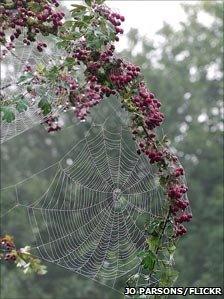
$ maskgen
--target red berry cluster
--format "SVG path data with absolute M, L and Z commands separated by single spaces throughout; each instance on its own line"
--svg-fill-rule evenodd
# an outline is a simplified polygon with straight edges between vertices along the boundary
M 89 86 L 88 86 L 85 91 L 85 94 L 81 95 L 76 95 L 74 99 L 76 104 L 75 107 L 75 113 L 76 117 L 80 119 L 80 120 L 84 120 L 89 112 L 90 108 L 96 105 L 100 102 L 102 98 L 98 91 L 97 91 Z M 96 89 L 100 88 L 97 85 L 96 84 Z
M 16 259 L 16 255 L 15 254 L 10 252 L 11 253 L 6 253 L 4 257 L 4 260 L 8 261 L 12 261 L 13 263 Z
M 115 33 L 116 35 L 121 34 L 124 32 L 122 28 L 120 28 L 121 24 L 121 22 L 124 22 L 125 20 L 124 16 L 121 15 L 117 13 L 111 11 L 108 7 L 100 5 L 95 5 L 94 10 L 100 14 L 101 15 L 105 17 L 114 27 Z M 116 41 L 119 41 L 119 37 L 117 35 L 115 38 Z
M 165 178 L 166 182 L 165 186 L 170 204 L 170 214 L 174 219 L 174 237 L 181 236 L 187 232 L 186 228 L 181 223 L 185 221 L 190 221 L 192 215 L 185 212 L 185 210 L 189 204 L 189 200 L 184 199 L 184 195 L 187 191 L 187 187 L 182 183 L 181 178 L 184 174 L 183 168 L 178 166 L 178 159 L 170 152 L 168 147 L 163 145 L 156 139 L 156 135 L 154 129 L 160 125 L 164 119 L 164 115 L 160 111 L 161 104 L 158 99 L 156 99 L 154 94 L 149 91 L 143 82 L 140 82 L 137 86 L 137 95 L 132 96 L 132 101 L 137 110 L 137 114 L 132 119 L 133 122 L 132 127 L 132 132 L 139 141 L 139 148 L 137 152 L 139 154 L 142 152 L 149 157 L 151 163 L 157 163 L 159 170 L 159 174 L 162 178 L 165 170 L 166 174 Z
M 47 46 L 47 44 L 45 43 L 39 42 L 37 45 L 37 50 L 40 52 L 42 52 L 44 48 L 48 47 Z
M 164 159 L 164 155 L 162 151 L 157 151 L 153 150 L 155 151 L 151 150 L 153 151 L 145 151 L 145 154 L 149 157 L 151 165 L 152 164 L 156 162 L 162 162 Z
M 183 198 L 185 193 L 187 192 L 187 187 L 182 183 L 181 178 L 184 174 L 183 168 L 178 166 L 178 158 L 172 154 L 167 146 L 162 145 L 156 137 L 156 135 L 154 131 L 156 127 L 160 126 L 165 117 L 160 111 L 161 104 L 158 99 L 156 99 L 154 94 L 149 91 L 143 82 L 140 82 L 137 86 L 137 95 L 132 96 L 132 101 L 137 110 L 137 114 L 132 119 L 132 132 L 139 141 L 139 148 L 137 152 L 139 154 L 142 152 L 150 159 L 150 163 L 157 163 L 159 170 L 159 175 L 162 177 L 166 171 L 165 181 L 166 180 L 165 186 L 167 193 L 168 199 L 170 203 L 170 216 L 174 217 L 174 236 L 177 237 L 186 233 L 187 231 L 185 227 L 181 223 L 185 221 L 190 221 L 193 215 L 185 213 L 185 209 L 189 206 L 189 201 Z M 181 222 L 175 220 L 181 218 Z
M 189 205 L 189 202 L 187 198 L 184 198 L 184 196 L 187 191 L 187 187 L 182 183 L 180 178 L 184 175 L 184 171 L 182 167 L 176 166 L 174 171 L 170 171 L 170 175 L 169 172 L 169 165 L 177 165 L 178 162 L 177 158 L 166 149 L 164 150 L 156 148 L 153 139 L 156 135 L 151 133 L 152 134 L 148 134 L 144 141 L 139 141 L 139 148 L 138 152 L 140 155 L 141 151 L 150 158 L 150 163 L 157 163 L 162 175 L 163 171 L 160 169 L 168 166 L 168 178 L 166 186 L 167 190 L 168 199 L 170 203 L 170 212 L 174 219 L 175 224 L 174 227 L 174 236 L 177 237 L 182 235 L 187 232 L 186 228 L 182 225 L 180 223 L 191 220 L 192 214 L 184 212 Z M 134 134 L 139 133 L 135 128 Z
M 186 228 L 180 223 L 191 220 L 192 214 L 184 212 L 189 205 L 189 202 L 185 195 L 188 189 L 182 182 L 180 177 L 184 175 L 184 171 L 182 167 L 177 166 L 178 162 L 177 158 L 171 153 L 166 149 L 159 148 L 155 146 L 155 134 L 149 133 L 151 134 L 147 134 L 145 139 L 139 142 L 139 148 L 138 153 L 140 154 L 142 152 L 149 157 L 151 163 L 157 163 L 160 170 L 159 174 L 162 176 L 165 168 L 167 173 L 165 179 L 167 180 L 166 187 L 168 199 L 170 203 L 170 215 L 174 217 L 174 237 L 181 236 L 187 232 Z M 172 170 L 174 166 L 174 171 Z
M 58 7 L 59 3 L 54 0 L 35 0 L 35 4 L 40 8 L 33 10 L 30 1 L 20 0 L 14 0 L 12 5 L 3 2 L 0 6 L 0 18 L 1 22 L 0 37 L 0 43 L 4 44 L 7 50 L 10 50 L 14 48 L 13 42 L 23 34 L 24 38 L 23 40 L 24 44 L 29 45 L 37 40 L 37 35 L 42 32 L 44 35 L 53 34 L 57 34 L 59 26 L 62 26 L 62 20 L 64 17 L 64 12 L 55 12 L 54 6 Z M 46 44 L 37 43 L 37 47 L 38 51 L 42 52 L 44 47 L 46 47 Z M 10 41 L 7 42 L 7 37 L 8 32 L 11 32 L 10 37 Z M 6 51 L 3 53 L 6 54 Z
M 164 120 L 164 116 L 162 112 L 160 112 L 159 108 L 161 107 L 161 103 L 156 99 L 154 98 L 154 94 L 149 91 L 143 82 L 139 83 L 138 95 L 134 96 L 133 99 L 134 104 L 136 105 L 141 112 L 144 117 L 145 127 L 150 130 L 154 129 L 155 127 L 160 126 L 163 120 Z
M 114 85 L 115 85 L 118 90 L 122 89 L 132 81 L 139 76 L 140 72 L 140 68 L 139 67 L 132 64 L 128 63 L 121 62 L 119 68 L 116 68 L 111 71 L 110 79 Z
M 109 45 L 109 47 L 101 52 L 93 51 L 89 48 L 87 46 L 85 41 L 80 41 L 79 48 L 75 48 L 72 52 L 72 57 L 76 59 L 78 64 L 82 62 L 85 65 L 86 69 L 85 73 L 86 77 L 86 84 L 83 88 L 79 86 L 74 90 L 70 90 L 70 94 L 69 98 L 71 105 L 75 110 L 75 116 L 81 120 L 85 119 L 89 112 L 90 108 L 98 104 L 102 100 L 104 96 L 109 96 L 112 94 L 116 94 L 116 90 L 104 84 L 105 80 L 101 78 L 102 74 L 100 76 L 100 70 L 104 69 L 112 63 L 112 59 L 115 48 L 113 45 Z M 106 76 L 106 73 L 103 75 Z
M 172 199 L 179 199 L 181 198 L 183 194 L 187 192 L 187 190 L 186 186 L 182 185 L 178 186 L 180 185 L 175 185 L 171 187 L 170 187 L 168 192 L 168 196 Z
M 184 169 L 181 167 L 177 167 L 179 168 L 176 168 L 174 172 L 174 176 L 177 177 L 184 175 Z
M 85 46 L 83 44 L 83 49 L 81 48 L 75 49 L 73 53 L 72 57 L 77 59 L 79 61 L 85 61 L 87 60 L 90 53 L 91 52 L 86 49 L 85 50 Z
M 191 220 L 192 216 L 192 214 L 188 213 L 184 213 L 179 217 L 175 218 L 176 223 L 189 222 Z
M 29 64 L 25 65 L 25 68 L 24 66 L 23 71 L 27 73 L 31 73 L 33 69 L 32 69 L 31 65 L 27 65 Z
M 109 48 L 100 54 L 100 61 L 106 63 L 110 62 L 111 58 L 112 56 L 113 58 L 113 53 L 115 49 L 115 46 L 113 45 L 112 44 Z
M 53 132 L 61 130 L 61 126 L 58 123 L 58 118 L 53 116 L 48 116 L 50 117 L 46 117 L 43 122 L 43 124 L 45 124 L 48 128 L 48 132 L 50 132 L 48 133 Z
M 171 212 L 174 217 L 175 226 L 174 227 L 175 233 L 175 237 L 181 236 L 187 232 L 187 230 L 181 223 L 190 221 L 192 217 L 191 213 L 184 212 L 189 205 L 189 201 L 188 199 L 184 197 L 184 195 L 187 191 L 188 188 L 177 180 L 174 180 L 174 184 L 171 179 L 168 191 L 168 196 L 170 200 L 171 204 L 170 208 Z M 174 172 L 174 177 L 179 177 L 183 175 L 183 168 L 179 167 L 177 167 Z
M 13 241 L 9 238 L 5 237 L 1 238 L 0 239 L 0 249 L 3 254 L 3 256 L 4 260 L 9 261 L 15 261 L 16 259 L 16 255 L 11 251 L 15 250 L 15 245 Z
M 70 98 L 70 99 L 72 103 L 75 108 L 75 114 L 80 120 L 84 120 L 92 107 L 96 105 L 102 100 L 105 95 L 108 96 L 111 94 L 115 94 L 115 91 L 106 86 L 103 85 L 98 82 L 96 76 L 89 77 L 89 80 L 87 81 L 87 85 L 84 90 L 83 89 L 81 94 L 79 89 L 77 92 L 72 94 L 72 98 Z
M 63 74 L 60 78 L 61 80 L 67 84 L 70 91 L 74 91 L 78 88 L 78 84 L 76 80 L 73 78 L 74 77 L 68 74 L 64 75 Z

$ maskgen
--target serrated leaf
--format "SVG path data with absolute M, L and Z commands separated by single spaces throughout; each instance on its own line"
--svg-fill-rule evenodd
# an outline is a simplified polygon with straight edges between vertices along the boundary
M 69 29 L 74 25 L 74 21 L 72 20 L 68 20 L 70 21 L 66 21 L 63 26 L 64 28 L 68 28 Z
M 81 26 L 85 25 L 85 23 L 81 21 L 84 16 L 85 16 L 86 12 L 87 11 L 79 11 L 73 10 L 72 12 L 72 16 L 75 20 L 76 21 L 75 24 L 76 27 L 80 27 L 81 24 Z M 86 25 L 88 25 L 87 23 Z M 78 21 L 80 22 L 77 22 Z
M 142 257 L 146 255 L 146 252 L 142 251 L 137 254 L 138 257 Z
M 93 2 L 92 0 L 85 0 L 85 3 L 89 6 L 91 6 Z
M 27 110 L 28 106 L 28 102 L 24 99 L 21 99 L 17 102 L 16 107 L 17 111 L 22 112 Z
M 147 250 L 146 254 L 141 263 L 144 266 L 142 267 L 151 271 L 154 269 L 156 261 L 157 261 L 157 257 L 154 252 L 150 251 L 152 250 Z
M 158 235 L 154 236 L 156 235 L 154 235 L 150 236 L 147 240 L 147 243 L 149 247 L 150 250 L 154 252 L 155 252 L 155 250 L 159 247 L 160 243 L 160 236 Z
M 32 73 L 28 73 L 23 75 L 19 78 L 18 83 L 18 84 L 25 83 L 25 82 L 33 77 Z
M 69 67 L 74 65 L 75 63 L 75 59 L 72 57 L 68 57 L 65 59 L 64 66 L 68 66 Z
M 170 287 L 174 284 L 178 277 L 178 275 L 179 273 L 175 270 L 169 267 L 168 268 L 164 268 L 160 273 L 160 286 L 165 287 Z
M 59 42 L 55 45 L 60 49 L 63 48 L 65 48 L 69 45 L 69 41 L 64 40 Z
M 86 6 L 78 4 L 72 4 L 70 5 L 75 8 L 72 10 L 76 9 L 80 9 L 83 10 L 85 9 L 86 11 Z
M 1 110 L 2 114 L 3 112 L 2 120 L 4 120 L 9 123 L 10 123 L 15 119 L 15 115 L 13 111 L 8 107 L 5 107 L 1 108 Z
M 71 11 L 73 18 L 77 13 L 78 15 L 81 11 L 81 13 L 85 13 L 87 8 L 87 7 L 83 5 L 73 4 L 72 3 L 72 7 L 74 7 Z
M 169 253 L 173 253 L 176 249 L 176 246 L 173 244 L 171 245 L 167 248 L 169 252 Z
M 163 176 L 161 176 L 159 180 L 160 183 L 163 188 L 165 186 L 167 182 L 167 178 Z
M 39 103 L 38 102 L 38 107 L 41 108 L 42 111 L 44 115 L 46 115 L 50 113 L 52 108 L 51 109 L 51 104 L 45 99 L 41 99 Z
M 161 224 L 161 220 L 155 219 L 157 220 L 152 221 L 151 223 L 147 224 L 147 230 L 150 235 L 157 236 L 159 235 Z
M 90 21 L 95 17 L 91 15 L 85 15 L 83 18 L 83 20 L 86 24 L 86 22 L 90 23 Z
M 29 9 L 33 11 L 38 12 L 42 9 L 42 6 L 40 4 L 33 1 L 32 2 L 28 2 L 28 4 L 27 4 Z
M 37 63 L 36 70 L 37 72 L 41 74 L 44 72 L 46 68 L 44 64 L 40 63 L 38 65 Z
M 53 66 L 50 70 L 47 71 L 45 75 L 47 76 L 45 77 L 51 80 L 56 80 L 58 78 L 59 72 L 59 68 L 57 66 Z

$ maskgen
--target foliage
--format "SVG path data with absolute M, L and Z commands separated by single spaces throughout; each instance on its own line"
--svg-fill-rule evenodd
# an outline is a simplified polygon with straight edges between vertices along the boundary
M 20 268 L 25 274 L 34 273 L 32 272 L 39 274 L 39 275 L 43 275 L 47 273 L 46 268 L 46 266 L 41 264 L 41 261 L 30 254 L 30 247 L 28 246 L 23 247 L 25 248 L 16 249 L 16 248 L 13 237 L 12 237 L 8 235 L 4 235 L 6 236 L 0 238 L 0 256 L 1 260 L 4 260 L 10 262 L 14 262 L 18 268 Z
M 212 62 L 216 62 L 221 72 L 222 69 L 219 50 L 221 49 L 221 20 L 222 10 L 218 3 L 207 3 L 202 6 L 193 6 L 185 7 L 188 18 L 186 23 L 182 23 L 181 31 L 176 32 L 166 24 L 160 33 L 164 37 L 164 41 L 161 45 L 162 52 L 157 65 L 152 64 L 153 59 L 146 60 L 147 55 L 153 58 L 154 53 L 152 44 L 143 40 L 143 52 L 135 56 L 130 51 L 123 54 L 132 58 L 137 64 L 146 65 L 150 72 L 143 70 L 145 77 L 158 92 L 158 96 L 162 98 L 166 112 L 166 123 L 173 141 L 180 154 L 185 153 L 184 160 L 190 183 L 190 194 L 193 201 L 192 206 L 195 215 L 190 234 L 182 242 L 180 252 L 185 255 L 183 259 L 179 253 L 177 258 L 180 275 L 178 285 L 216 285 L 222 282 L 221 257 L 222 248 L 221 241 L 222 230 L 221 223 L 221 213 L 222 205 L 220 199 L 223 193 L 220 179 L 221 175 L 221 154 L 220 114 L 221 110 L 219 97 L 222 92 L 222 78 L 218 76 L 211 79 L 208 75 L 208 68 Z M 202 9 L 216 17 L 212 26 L 203 26 L 196 17 Z M 158 246 L 158 238 L 152 238 L 152 231 L 148 231 L 148 247 Z M 169 281 L 169 276 L 175 280 L 176 273 L 171 274 L 169 269 L 166 275 L 161 275 L 162 283 Z M 203 113 L 207 113 L 208 119 L 202 123 L 198 122 L 199 116 Z M 129 34 L 132 44 L 136 37 L 137 32 L 133 32 Z M 175 245 L 170 244 L 171 260 Z M 192 74 L 192 66 L 196 71 L 196 78 Z M 149 259 L 153 260 L 153 253 L 147 260 L 146 266 Z M 146 251 L 142 257 L 147 257 Z M 211 267 L 213 275 L 209 274 Z M 164 179 L 160 180 L 165 184 Z M 152 249 L 149 249 L 149 256 Z M 181 129 L 187 127 L 185 131 Z
M 64 13 L 56 11 L 56 7 L 60 4 L 55 0 L 42 0 L 38 1 L 32 0 L 24 1 L 26 0 L 2 0 L 0 6 L 0 19 L 1 23 L 0 34 L 0 43 L 5 46 L 1 54 L 3 56 L 9 51 L 11 51 L 15 48 L 14 41 L 23 35 L 23 44 L 29 46 L 31 43 L 36 42 L 37 51 L 41 52 L 48 46 L 44 43 L 37 41 L 39 32 L 40 34 L 47 36 L 50 34 L 57 34 L 59 28 L 62 24 Z M 10 35 L 9 40 L 7 40 L 7 35 L 9 31 Z

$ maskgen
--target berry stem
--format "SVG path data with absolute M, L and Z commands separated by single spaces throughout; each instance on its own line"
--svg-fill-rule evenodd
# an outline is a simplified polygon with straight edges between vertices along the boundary
M 159 240 L 158 245 L 155 251 L 156 256 L 157 255 L 160 248 L 161 243 L 163 236 L 164 236 L 167 225 L 168 224 L 171 213 L 171 206 L 169 206 L 169 208 L 164 220 L 164 222 L 161 233 L 159 237 Z M 156 262 L 158 261 L 154 261 L 153 264 L 151 272 L 149 276 L 148 282 L 150 282 L 150 280 L 152 276 L 153 273 L 155 273 L 154 268 L 155 270 Z

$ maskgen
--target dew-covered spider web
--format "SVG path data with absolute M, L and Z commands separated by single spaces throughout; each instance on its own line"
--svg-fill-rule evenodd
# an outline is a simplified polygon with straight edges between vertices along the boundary
M 143 273 L 140 264 L 139 252 L 144 248 L 145 244 L 144 224 L 146 220 L 150 223 L 157 217 L 163 215 L 164 195 L 164 190 L 160 187 L 155 168 L 144 155 L 137 155 L 137 146 L 134 141 L 128 125 L 128 116 L 119 107 L 119 100 L 111 98 L 104 101 L 98 106 L 93 109 L 92 118 L 84 123 L 71 123 L 60 132 L 52 135 L 46 133 L 42 127 L 36 127 L 2 144 L 2 179 L 1 198 L 3 230 L 8 231 L 10 227 L 10 219 L 18 219 L 18 227 L 13 233 L 18 240 L 21 234 L 26 234 L 27 244 L 32 244 L 32 253 L 44 260 L 60 266 L 111 287 L 122 292 L 127 280 L 134 274 L 134 281 L 131 282 L 131 286 L 149 285 L 155 282 L 153 276 L 149 282 L 148 277 Z M 25 228 L 20 222 L 20 218 L 26 223 Z M 13 158 L 17 163 L 12 163 Z
M 49 100 L 54 99 L 52 100 L 57 101 L 55 93 L 52 93 L 52 88 L 46 88 L 43 83 L 42 86 L 35 86 L 36 92 L 35 96 L 27 92 L 26 85 L 22 84 L 26 81 L 22 80 L 22 79 L 25 74 L 25 67 L 28 66 L 33 67 L 42 65 L 46 67 L 53 67 L 54 65 L 58 65 L 64 56 L 62 51 L 53 46 L 53 40 L 48 40 L 48 48 L 41 53 L 38 52 L 35 44 L 28 46 L 24 45 L 22 39 L 18 39 L 15 44 L 15 49 L 7 54 L 7 55 L 1 62 L 1 90 L 0 97 L 1 101 L 10 101 L 19 97 L 23 96 L 28 104 L 27 110 L 19 113 L 14 107 L 13 110 L 16 119 L 9 123 L 1 120 L 1 134 L 0 141 L 2 143 L 24 132 L 43 121 L 44 117 L 38 105 L 39 100 L 44 97 Z M 40 42 L 46 42 L 46 39 L 42 38 Z M 55 108 L 53 112 L 54 113 L 59 109 Z M 1 46 L 1 54 L 4 50 Z M 27 78 L 26 82 L 32 79 Z

